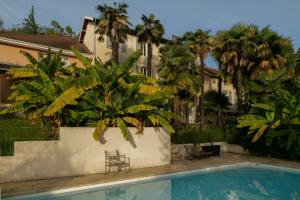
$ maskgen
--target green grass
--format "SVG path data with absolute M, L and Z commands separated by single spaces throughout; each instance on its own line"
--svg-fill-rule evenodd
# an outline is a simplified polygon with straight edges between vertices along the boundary
M 1 116 L 0 119 L 0 156 L 5 156 L 14 155 L 14 142 L 17 141 L 30 141 L 49 140 L 53 140 L 58 138 L 53 136 L 49 134 L 50 130 L 50 128 L 43 129 L 38 125 L 33 125 L 28 121 L 24 119 L 15 117 L 16 116 L 11 116 L 7 115 L 9 116 Z

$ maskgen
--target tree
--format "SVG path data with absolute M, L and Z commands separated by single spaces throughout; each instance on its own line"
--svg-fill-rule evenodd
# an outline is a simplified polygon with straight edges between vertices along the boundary
M 2 19 L 0 17 L 0 30 L 3 29 L 3 25 L 4 23 Z
M 34 6 L 32 6 L 29 14 L 27 17 L 28 18 L 24 18 L 22 26 L 22 30 L 27 33 L 36 34 L 38 34 L 42 32 L 41 27 L 37 23 L 35 19 L 35 15 Z
M 160 83 L 166 92 L 174 95 L 173 104 L 173 113 L 179 114 L 179 106 L 180 102 L 186 102 L 186 106 L 188 106 L 188 102 L 194 102 L 198 96 L 199 82 L 199 70 L 195 64 L 195 58 L 188 48 L 184 45 L 180 44 L 176 44 L 168 44 L 160 49 L 161 56 L 160 63 L 158 67 L 158 72 L 160 80 Z M 185 112 L 186 116 L 186 123 L 189 123 L 189 112 Z M 188 109 L 185 110 L 188 111 Z
M 178 119 L 176 115 L 164 110 L 164 108 L 167 96 L 161 92 L 160 88 L 154 84 L 156 82 L 141 74 L 136 75 L 131 72 L 131 68 L 140 57 L 141 52 L 137 52 L 128 57 L 124 62 L 118 65 L 114 64 L 104 64 L 97 59 L 93 65 L 87 60 L 77 51 L 75 51 L 77 57 L 83 64 L 82 72 L 81 76 L 77 78 L 73 78 L 73 81 L 69 83 L 69 87 L 59 96 L 55 100 L 44 113 L 45 116 L 52 116 L 59 111 L 73 102 L 78 102 L 78 106 L 85 111 L 75 112 L 72 114 L 75 119 L 81 119 L 85 117 L 96 119 L 94 124 L 96 128 L 93 135 L 96 140 L 104 141 L 103 135 L 107 127 L 112 126 L 118 126 L 126 140 L 130 140 L 130 134 L 127 128 L 128 124 L 138 129 L 138 133 L 142 133 L 145 123 L 150 123 L 155 126 L 161 125 L 171 133 L 175 131 L 168 121 L 175 118 Z M 80 91 L 73 95 L 74 91 Z
M 299 48 L 296 54 L 296 69 L 295 70 L 296 74 L 300 75 L 300 48 Z
M 51 125 L 58 129 L 62 122 L 63 117 L 69 111 L 61 109 L 52 116 L 46 116 L 44 115 L 49 106 L 55 101 L 56 97 L 63 93 L 69 82 L 73 80 L 72 73 L 78 68 L 74 65 L 64 67 L 65 63 L 62 62 L 61 53 L 54 54 L 49 50 L 46 54 L 40 55 L 38 59 L 36 59 L 27 52 L 21 52 L 26 56 L 30 63 L 27 67 L 23 68 L 16 67 L 12 67 L 6 74 L 15 81 L 12 87 L 12 92 L 9 98 L 13 103 L 8 108 L 1 110 L 0 114 L 23 112 L 28 119 L 34 123 L 40 122 L 42 126 Z M 64 102 L 71 104 L 75 104 L 74 100 L 71 102 L 65 97 Z M 78 91 L 73 91 L 69 96 L 75 95 Z
M 210 36 L 210 31 L 204 31 L 200 29 L 199 29 L 195 32 L 188 32 L 184 34 L 183 39 L 186 43 L 193 54 L 199 59 L 200 63 L 201 86 L 200 88 L 201 94 L 199 99 L 200 115 L 200 120 L 203 125 L 204 121 L 204 77 L 205 59 L 209 54 L 213 45 L 213 40 L 211 34 Z
M 222 93 L 220 98 L 218 91 L 212 90 L 211 91 L 207 91 L 204 96 L 204 108 L 207 113 L 214 113 L 212 114 L 218 113 L 218 105 L 221 105 L 222 108 L 225 109 L 230 105 L 229 99 L 226 95 Z
M 147 58 L 147 75 L 151 77 L 152 75 L 152 46 L 154 43 L 157 47 L 160 43 L 163 35 L 165 31 L 163 26 L 160 22 L 160 20 L 156 19 L 154 15 L 150 14 L 148 17 L 144 15 L 143 14 L 141 18 L 143 22 L 143 24 L 138 24 L 136 27 L 138 41 L 143 44 L 147 44 L 148 53 Z
M 242 111 L 242 101 L 243 77 L 243 70 L 249 63 L 249 55 L 252 55 L 255 47 L 253 41 L 257 31 L 257 27 L 253 25 L 237 24 L 227 31 L 220 31 L 216 34 L 215 41 L 214 52 L 213 54 L 219 62 L 219 66 L 221 66 L 221 70 L 224 74 L 225 77 L 230 78 L 236 90 L 238 103 L 238 111 Z
M 256 93 L 255 103 L 252 104 L 249 113 L 241 116 L 238 119 L 238 128 L 247 128 L 249 134 L 253 135 L 252 142 L 257 142 L 263 136 L 265 135 L 266 145 L 272 147 L 274 141 L 275 148 L 279 149 L 282 151 L 288 151 L 290 157 L 296 156 L 300 157 L 300 139 L 299 135 L 300 125 L 300 112 L 299 85 L 300 81 L 299 77 L 295 76 L 289 74 L 288 70 L 282 69 L 280 70 L 276 70 L 272 72 L 263 72 L 257 80 L 250 82 L 249 87 L 252 93 Z
M 75 39 L 79 38 L 78 37 L 78 36 L 73 30 L 70 26 L 68 26 L 64 27 L 59 24 L 60 23 L 55 20 L 52 20 L 51 23 L 51 27 L 45 27 L 45 34 L 52 35 L 62 35 L 71 37 Z
M 112 60 L 117 63 L 119 62 L 118 58 L 119 52 L 119 43 L 124 43 L 127 38 L 127 34 L 129 30 L 129 27 L 130 23 L 128 20 L 127 11 L 128 5 L 125 3 L 118 3 L 114 2 L 112 7 L 106 4 L 97 6 L 97 10 L 100 12 L 100 16 L 98 19 L 98 27 L 96 31 L 100 36 L 99 35 L 99 40 L 103 41 L 104 39 L 104 35 L 108 36 L 111 42 L 112 46 Z
M 227 31 L 221 31 L 216 34 L 213 54 L 218 61 L 222 69 L 221 70 L 225 77 L 230 78 L 237 92 L 238 106 L 238 111 L 242 111 L 242 101 L 248 101 L 249 91 L 245 86 L 247 82 L 258 78 L 260 73 L 275 70 L 286 67 L 287 68 L 293 69 L 294 63 L 294 52 L 290 40 L 279 35 L 268 27 L 259 30 L 257 26 L 253 25 L 237 24 Z

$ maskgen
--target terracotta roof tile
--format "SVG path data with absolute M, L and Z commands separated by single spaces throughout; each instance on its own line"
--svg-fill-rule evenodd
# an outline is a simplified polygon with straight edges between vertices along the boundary
M 3 37 L 16 40 L 33 43 L 36 44 L 43 45 L 60 49 L 65 50 L 71 50 L 72 46 L 79 50 L 80 52 L 88 54 L 92 54 L 91 53 L 85 45 L 72 38 L 66 36 L 56 35 L 42 35 L 34 34 L 18 33 L 14 33 L 8 32 L 10 33 L 4 32 L 6 33 L 0 33 L 0 37 Z

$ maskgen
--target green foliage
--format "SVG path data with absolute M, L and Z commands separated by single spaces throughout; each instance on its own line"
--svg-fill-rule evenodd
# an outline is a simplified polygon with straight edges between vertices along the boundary
M 138 133 L 142 133 L 143 125 L 150 122 L 155 126 L 161 125 L 171 133 L 175 132 L 169 122 L 170 120 L 180 118 L 163 109 L 169 96 L 161 91 L 160 87 L 152 80 L 148 77 L 141 74 L 134 74 L 131 69 L 135 62 L 139 59 L 141 52 L 135 52 L 122 63 L 118 65 L 114 64 L 104 64 L 98 61 L 93 64 L 88 63 L 80 53 L 76 52 L 78 59 L 82 60 L 84 66 L 78 71 L 81 71 L 81 76 L 72 78 L 74 79 L 65 87 L 65 91 L 49 106 L 44 115 L 51 116 L 65 107 L 70 106 L 71 102 L 77 102 L 73 108 L 70 121 L 81 124 L 85 122 L 97 126 L 92 136 L 97 140 L 103 140 L 103 134 L 108 126 L 116 126 L 120 128 L 123 135 L 126 140 L 130 139 L 127 126 L 133 126 L 138 129 Z
M 221 104 L 222 109 L 227 109 L 230 104 L 229 99 L 225 94 L 221 94 L 221 97 L 219 97 L 219 95 L 217 91 L 213 90 L 209 91 L 207 91 L 204 96 L 204 108 L 207 114 L 212 113 L 212 114 L 216 114 L 218 111 L 218 105 Z
M 9 77 L 15 80 L 13 86 L 11 87 L 12 91 L 11 95 L 8 98 L 14 102 L 10 106 L 0 111 L 0 114 L 14 113 L 19 112 L 24 112 L 26 118 L 35 123 L 40 123 L 44 126 L 49 123 L 58 128 L 67 112 L 63 109 L 59 109 L 52 115 L 47 115 L 49 109 L 54 109 L 50 105 L 55 101 L 57 97 L 63 94 L 67 86 L 73 79 L 74 72 L 77 69 L 75 65 L 64 67 L 61 57 L 61 53 L 54 54 L 49 50 L 46 54 L 40 55 L 38 59 L 33 58 L 29 53 L 22 52 L 31 63 L 25 68 L 12 67 L 7 73 Z M 61 104 L 65 103 L 73 105 L 77 103 L 71 99 L 70 101 L 70 96 L 77 94 L 73 93 L 61 100 Z M 59 108 L 63 108 L 62 104 Z
M 32 124 L 27 120 L 20 118 L 17 117 L 13 115 L 4 115 L 0 116 L 0 156 L 4 156 L 13 155 L 14 153 L 14 142 L 17 141 L 26 141 L 47 140 L 51 140 L 58 139 L 57 137 L 52 135 L 51 133 L 52 131 L 51 127 L 40 127 L 39 124 Z
M 168 44 L 160 49 L 161 55 L 160 64 L 158 67 L 158 71 L 161 82 L 160 83 L 164 89 L 164 90 L 169 92 L 173 94 L 181 100 L 195 99 L 198 94 L 199 88 L 199 70 L 195 64 L 195 57 L 191 53 L 187 47 L 183 45 L 172 44 Z
M 126 3 L 118 3 L 114 2 L 112 6 L 106 4 L 100 5 L 99 4 L 96 8 L 98 12 L 99 10 L 100 16 L 98 19 L 98 23 L 97 25 L 98 27 L 96 31 L 99 35 L 99 40 L 102 41 L 104 40 L 104 36 L 107 35 L 109 38 L 112 44 L 112 57 L 114 62 L 118 64 L 118 59 L 119 43 L 124 43 L 127 38 L 127 34 L 129 31 L 129 25 L 131 25 L 129 21 L 128 20 L 127 12 L 128 6 Z
M 246 93 L 245 86 L 249 80 L 257 80 L 262 72 L 268 72 L 284 68 L 288 71 L 294 70 L 295 59 L 293 47 L 290 39 L 282 36 L 270 29 L 270 27 L 266 27 L 260 30 L 255 25 L 237 24 L 227 31 L 220 31 L 216 34 L 213 52 L 214 57 L 218 60 L 222 73 L 231 80 L 237 91 L 238 103 L 238 108 L 240 112 L 243 99 L 242 96 Z
M 256 87 L 250 87 L 250 89 L 254 88 L 254 92 L 258 94 L 254 100 L 258 102 L 251 105 L 252 108 L 249 113 L 238 118 L 238 128 L 248 128 L 248 133 L 253 137 L 251 142 L 256 142 L 262 138 L 265 134 L 264 140 L 268 146 L 272 147 L 278 144 L 282 152 L 286 151 L 291 153 L 291 155 L 299 157 L 300 155 L 300 137 L 299 133 L 300 127 L 300 106 L 299 85 L 291 88 L 289 84 L 297 82 L 298 77 L 293 77 L 288 72 L 276 71 L 272 73 L 267 74 L 254 84 L 261 84 L 262 89 L 258 91 Z
M 225 141 L 225 136 L 224 131 L 223 129 L 219 127 L 215 127 L 208 125 L 202 129 L 195 127 L 189 126 L 191 127 L 186 127 L 178 131 L 174 134 L 171 137 L 172 143 L 179 144 L 183 144 L 192 143 L 196 144 L 201 143 L 222 142 Z

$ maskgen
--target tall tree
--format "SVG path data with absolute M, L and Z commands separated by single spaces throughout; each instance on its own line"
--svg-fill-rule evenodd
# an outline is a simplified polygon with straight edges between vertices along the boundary
M 106 4 L 102 5 L 98 5 L 96 9 L 100 12 L 100 16 L 98 20 L 98 27 L 96 31 L 99 35 L 100 35 L 99 40 L 104 40 L 104 36 L 107 35 L 111 42 L 112 46 L 112 58 L 114 62 L 119 63 L 119 43 L 123 43 L 126 41 L 130 23 L 128 20 L 127 12 L 128 6 L 126 3 L 118 3 L 114 2 L 112 7 Z
M 253 25 L 237 24 L 227 31 L 221 31 L 216 34 L 214 53 L 215 58 L 218 60 L 223 72 L 225 76 L 231 80 L 236 89 L 238 102 L 238 111 L 242 111 L 242 101 L 248 100 L 249 92 L 245 85 L 249 80 L 253 80 L 259 77 L 260 73 L 267 71 L 270 71 L 286 67 L 293 70 L 295 58 L 293 48 L 290 40 L 279 35 L 268 27 L 259 30 L 257 26 Z
M 296 70 L 295 68 L 296 74 L 300 75 L 300 48 L 299 48 L 296 54 Z
M 257 27 L 253 25 L 238 24 L 233 26 L 230 30 L 226 31 L 219 31 L 216 35 L 215 40 L 214 53 L 215 57 L 219 62 L 220 67 L 221 66 L 221 70 L 226 78 L 229 78 L 232 82 L 236 90 L 238 103 L 238 111 L 242 111 L 242 99 L 243 74 L 243 70 L 249 63 L 249 56 L 252 55 L 255 48 L 255 44 L 253 44 L 253 41 L 257 31 L 258 31 Z
M 138 38 L 138 41 L 143 44 L 147 44 L 148 53 L 147 58 L 147 75 L 151 77 L 152 73 L 152 46 L 154 43 L 157 47 L 160 43 L 162 37 L 165 31 L 163 26 L 160 22 L 160 20 L 156 19 L 154 15 L 150 14 L 148 17 L 144 15 L 143 14 L 141 18 L 143 22 L 143 24 L 138 24 L 136 27 L 137 34 Z
M 201 85 L 200 89 L 201 93 L 199 100 L 200 112 L 200 120 L 203 125 L 204 122 L 204 92 L 205 94 L 204 87 L 204 83 L 205 63 L 205 59 L 209 54 L 211 50 L 213 43 L 213 39 L 211 35 L 210 36 L 210 31 L 206 31 L 199 29 L 195 32 L 188 32 L 184 34 L 183 39 L 187 44 L 191 51 L 197 58 L 200 62 L 200 67 Z
M 23 22 L 22 26 L 23 24 L 22 30 L 25 32 L 33 34 L 37 34 L 41 33 L 41 27 L 37 23 L 35 19 L 35 15 L 34 6 L 32 6 L 29 14 L 26 19 L 25 17 L 23 21 Z
M 0 17 L 0 31 L 3 27 L 4 22 L 3 21 Z
M 158 70 L 160 79 L 160 83 L 166 92 L 172 94 L 170 96 L 174 95 L 173 104 L 173 112 L 177 114 L 179 113 L 179 108 L 180 102 L 185 103 L 186 108 L 188 106 L 188 102 L 194 102 L 198 95 L 199 89 L 199 70 L 195 64 L 195 58 L 188 48 L 184 45 L 178 44 L 168 44 L 161 48 L 161 54 L 160 65 L 158 66 Z M 189 112 L 185 112 L 186 116 L 186 123 L 189 123 Z M 188 109 L 185 110 L 188 111 Z

